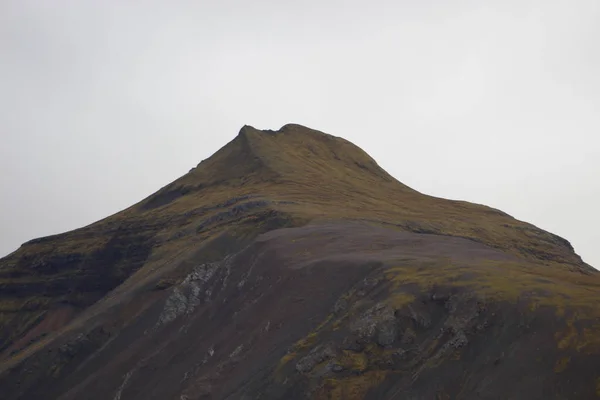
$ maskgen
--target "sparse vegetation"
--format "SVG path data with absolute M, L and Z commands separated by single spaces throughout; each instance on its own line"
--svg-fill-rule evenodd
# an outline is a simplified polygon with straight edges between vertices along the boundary
M 271 368 L 279 383 L 294 381 L 297 363 L 318 347 L 330 342 L 332 348 L 300 374 L 311 383 L 313 397 L 326 399 L 361 399 L 387 380 L 414 374 L 414 381 L 422 374 L 475 360 L 464 348 L 485 332 L 487 341 L 502 340 L 528 334 L 527 327 L 536 317 L 542 327 L 551 327 L 551 362 L 536 354 L 552 372 L 567 377 L 584 357 L 600 355 L 600 275 L 585 265 L 566 240 L 489 207 L 424 195 L 396 181 L 359 148 L 344 140 L 296 125 L 287 125 L 275 134 L 245 127 L 237 138 L 182 177 L 136 205 L 86 227 L 24 244 L 19 250 L 0 261 L 0 350 L 5 350 L 31 330 L 53 308 L 66 304 L 85 313 L 68 325 L 61 326 L 15 354 L 1 354 L 0 374 L 28 359 L 50 367 L 43 373 L 55 380 L 72 370 L 71 359 L 45 364 L 38 360 L 50 360 L 53 341 L 105 320 L 117 331 L 146 309 L 146 305 L 173 290 L 197 264 L 218 261 L 246 247 L 260 234 L 276 229 L 353 221 L 373 228 L 373 233 L 358 241 L 350 234 L 343 250 L 369 260 L 382 260 L 376 272 L 364 266 L 364 272 L 374 283 L 349 282 L 321 317 L 287 351 L 276 354 Z M 320 237 L 296 235 L 285 239 L 289 258 L 315 263 L 324 260 L 320 250 L 337 237 L 317 232 Z M 391 241 L 376 228 L 420 234 L 409 238 L 446 237 L 447 252 L 414 254 L 414 242 Z M 339 343 L 354 334 L 351 327 L 366 311 L 381 306 L 392 313 L 380 320 L 376 312 L 367 318 L 365 339 L 352 350 Z M 450 299 L 470 298 L 478 303 L 467 316 L 451 309 Z M 497 314 L 523 317 L 516 328 L 490 328 L 499 318 Z M 487 354 L 494 366 L 504 362 L 504 349 Z M 257 286 L 267 291 L 280 283 L 281 270 L 266 286 Z M 383 257 L 393 247 L 406 250 L 396 258 Z M 110 335 L 104 332 L 92 342 L 99 348 Z M 228 313 L 232 295 L 221 303 Z M 206 322 L 218 317 L 221 309 L 215 309 Z M 326 292 L 333 283 L 320 280 Z M 440 388 L 436 397 L 451 396 Z M 126 303 L 130 314 L 119 311 Z M 595 392 L 600 397 L 600 377 Z M 243 306 L 251 307 L 260 297 Z M 202 377 L 203 385 L 212 378 Z M 302 293 L 303 300 L 312 293 Z

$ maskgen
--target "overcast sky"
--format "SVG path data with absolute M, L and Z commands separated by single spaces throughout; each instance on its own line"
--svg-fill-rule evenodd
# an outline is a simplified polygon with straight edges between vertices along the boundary
M 400 181 L 420 191 L 437 196 L 486 204 L 569 239 L 587 263 L 600 267 L 600 0 L 490 1 L 245 1 L 1 0 L 0 9 L 0 257 L 29 239 L 77 228 L 114 213 L 138 201 L 183 174 L 231 140 L 245 123 L 261 129 L 276 129 L 291 121 L 349 139 L 364 149 Z

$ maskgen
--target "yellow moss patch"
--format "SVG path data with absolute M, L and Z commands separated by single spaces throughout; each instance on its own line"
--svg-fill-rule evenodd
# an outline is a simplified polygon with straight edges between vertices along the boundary
M 333 331 L 334 331 L 338 330 L 341 326 L 344 318 L 340 318 L 333 322 L 332 327 Z
M 404 292 L 395 292 L 386 300 L 387 304 L 396 309 L 401 308 L 414 302 L 415 298 L 414 296 L 408 293 Z
M 567 367 L 570 361 L 570 357 L 562 357 L 561 359 L 557 360 L 557 361 L 554 368 L 554 372 L 556 373 L 560 373 L 564 371 Z
M 566 332 L 562 333 L 558 332 L 555 336 L 558 341 L 557 345 L 559 349 L 563 350 L 567 348 L 572 346 L 577 340 L 578 332 L 576 328 L 573 324 L 573 319 L 570 319 L 567 323 L 567 327 Z
M 311 332 L 305 337 L 297 341 L 294 345 L 295 348 L 299 350 L 305 349 L 309 347 L 315 343 L 317 337 L 317 333 L 315 332 Z
M 576 347 L 577 351 L 588 350 L 591 352 L 596 352 L 600 350 L 600 325 L 596 325 L 592 328 L 584 328 L 581 336 L 577 343 Z
M 333 314 L 329 314 L 324 321 L 315 328 L 315 332 L 317 332 L 323 329 L 333 318 Z
M 452 353 L 449 357 L 449 359 L 457 361 L 461 359 L 461 357 L 462 353 L 460 351 L 456 350 L 452 352 Z
M 289 362 L 294 359 L 297 355 L 295 352 L 291 352 L 289 353 L 288 353 L 283 357 L 280 360 L 279 364 L 279 368 L 282 367 Z
M 278 369 L 282 367 L 297 356 L 297 352 L 307 349 L 311 347 L 316 343 L 319 333 L 333 318 L 333 314 L 329 314 L 324 321 L 319 324 L 316 329 L 294 343 L 293 348 L 295 351 L 290 352 L 280 359 L 280 361 L 278 365 Z
M 527 261 L 517 262 L 484 261 L 473 265 L 456 264 L 450 260 L 441 259 L 434 262 L 427 262 L 410 265 L 398 265 L 389 268 L 383 273 L 397 291 L 393 296 L 398 296 L 397 301 L 400 306 L 410 302 L 409 296 L 401 291 L 404 285 L 416 285 L 423 291 L 431 290 L 435 286 L 454 286 L 463 287 L 489 300 L 508 301 L 513 302 L 527 300 L 531 311 L 535 311 L 542 307 L 554 307 L 557 317 L 565 316 L 567 308 L 577 310 L 581 319 L 594 320 L 600 317 L 600 310 L 593 305 L 600 303 L 600 285 L 596 279 L 583 278 L 573 273 L 549 266 L 540 266 Z
M 555 335 L 556 340 L 558 341 L 557 345 L 559 349 L 563 350 L 569 348 L 577 350 L 578 352 L 585 351 L 589 353 L 593 353 L 600 350 L 600 324 L 596 324 L 589 328 L 584 328 L 581 332 L 575 327 L 574 323 L 581 317 L 577 314 L 576 314 L 567 321 L 567 327 L 564 333 L 560 332 Z
M 386 376 L 386 371 L 370 371 L 361 375 L 338 379 L 333 378 L 325 380 L 322 386 L 317 392 L 315 398 L 319 400 L 355 400 L 364 399 L 370 389 L 382 383 Z
M 342 356 L 340 360 L 341 365 L 346 369 L 357 371 L 365 371 L 368 365 L 368 359 L 366 354 L 362 353 L 356 353 L 348 350 L 344 350 Z

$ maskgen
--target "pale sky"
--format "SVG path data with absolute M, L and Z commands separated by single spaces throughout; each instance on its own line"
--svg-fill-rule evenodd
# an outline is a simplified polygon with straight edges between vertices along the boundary
M 0 9 L 0 256 L 10 253 L 27 240 L 80 227 L 126 208 L 182 175 L 231 140 L 245 123 L 260 129 L 276 129 L 291 121 L 348 139 L 364 149 L 401 182 L 427 194 L 489 205 L 568 239 L 588 264 L 600 266 L 600 0 L 441 1 L 245 1 L 1 0 Z

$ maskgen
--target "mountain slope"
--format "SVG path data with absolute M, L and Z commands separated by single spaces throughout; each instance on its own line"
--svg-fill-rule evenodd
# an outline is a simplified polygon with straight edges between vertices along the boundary
M 600 327 L 597 322 L 600 279 L 597 272 L 580 259 L 566 240 L 489 207 L 426 196 L 396 181 L 362 150 L 342 139 L 297 125 L 286 125 L 278 131 L 260 131 L 246 125 L 230 143 L 185 175 L 134 206 L 79 230 L 28 242 L 0 262 L 0 391 L 10 398 L 276 398 L 375 398 L 592 398 L 600 388 L 596 371 L 600 365 Z M 506 388 L 508 378 L 516 384 Z

